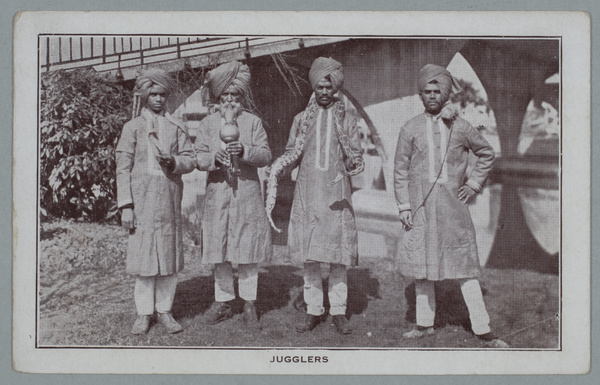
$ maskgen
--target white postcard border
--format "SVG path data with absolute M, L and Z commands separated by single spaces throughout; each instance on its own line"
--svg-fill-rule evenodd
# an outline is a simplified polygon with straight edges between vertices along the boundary
M 590 21 L 587 14 L 579 12 L 221 12 L 27 12 L 17 16 L 15 27 L 14 66 L 15 88 L 14 92 L 13 239 L 14 252 L 13 261 L 13 356 L 15 368 L 20 371 L 54 373 L 169 373 L 270 374 L 528 374 L 583 373 L 589 370 L 590 353 Z M 38 101 L 37 37 L 39 33 L 77 33 L 254 35 L 267 34 L 301 35 L 414 36 L 499 36 L 562 36 L 562 156 L 562 351 L 409 350 L 405 349 L 374 350 L 316 349 L 258 349 L 80 348 L 35 348 L 36 258 L 37 149 L 35 145 Z M 286 356 L 328 356 L 328 363 L 269 364 L 273 355 Z

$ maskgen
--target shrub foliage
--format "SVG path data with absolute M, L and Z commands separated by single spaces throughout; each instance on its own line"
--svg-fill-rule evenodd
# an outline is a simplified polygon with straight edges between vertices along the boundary
M 92 69 L 71 71 L 56 71 L 42 74 L 40 125 L 40 201 L 43 214 L 57 217 L 84 218 L 94 221 L 106 218 L 114 207 L 116 194 L 115 149 L 123 124 L 128 120 L 131 106 L 131 92 L 117 82 L 110 75 L 97 73 Z

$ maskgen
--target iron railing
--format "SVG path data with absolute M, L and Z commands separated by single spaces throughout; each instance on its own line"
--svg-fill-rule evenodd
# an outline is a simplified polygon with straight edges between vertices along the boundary
M 221 53 L 234 50 L 245 50 L 245 56 L 250 57 L 250 49 L 268 44 L 299 41 L 303 39 L 284 37 L 189 37 L 165 36 L 52 36 L 40 36 L 40 63 L 42 71 L 48 71 L 52 69 L 70 69 L 84 67 L 93 67 L 100 72 L 160 63 L 199 56 Z

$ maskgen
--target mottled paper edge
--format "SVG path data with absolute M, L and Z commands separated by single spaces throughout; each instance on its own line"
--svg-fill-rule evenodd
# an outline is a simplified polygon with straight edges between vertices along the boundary
M 167 373 L 328 374 L 523 374 L 585 373 L 589 370 L 590 352 L 590 22 L 587 14 L 580 12 L 288 12 L 154 12 L 26 12 L 16 17 L 14 59 L 15 97 L 14 101 L 13 234 L 13 357 L 15 370 L 30 372 L 59 373 Z M 562 343 L 562 351 L 493 351 L 327 350 L 328 365 L 269 365 L 273 350 L 119 349 L 35 349 L 35 270 L 37 178 L 36 149 L 31 143 L 36 134 L 36 115 L 30 112 L 37 110 L 37 37 L 38 33 L 211 34 L 355 35 L 360 36 L 418 35 L 435 37 L 444 36 L 562 36 L 562 119 L 563 129 L 562 209 Z M 323 354 L 318 349 L 277 349 L 277 355 L 300 355 Z

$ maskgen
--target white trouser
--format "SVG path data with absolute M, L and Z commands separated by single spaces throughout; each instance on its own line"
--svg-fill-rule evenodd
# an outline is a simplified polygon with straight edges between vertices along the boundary
M 216 263 L 214 268 L 215 286 L 215 302 L 226 302 L 235 299 L 234 282 L 233 270 L 230 262 Z M 256 262 L 251 264 L 239 264 L 237 268 L 238 274 L 238 289 L 240 297 L 247 301 L 255 301 L 257 294 L 257 288 L 259 267 Z
M 485 305 L 480 285 L 478 280 L 473 278 L 459 280 L 462 294 L 468 309 L 471 323 L 472 329 L 475 334 L 480 335 L 490 332 L 489 324 L 490 320 Z M 434 325 L 435 311 L 435 296 L 434 281 L 424 280 L 415 280 L 416 302 L 416 310 L 417 326 L 430 327 Z
M 307 305 L 307 313 L 318 316 L 324 314 L 322 280 L 320 262 L 304 262 L 304 300 Z M 329 314 L 333 315 L 344 315 L 346 312 L 347 290 L 347 271 L 345 265 L 331 263 L 328 281 L 328 295 L 330 306 Z
M 165 276 L 149 276 L 151 277 L 137 276 L 136 279 L 134 293 L 134 298 L 138 315 L 152 315 L 155 310 L 160 313 L 170 312 L 171 310 L 176 291 L 178 278 L 176 274 Z

